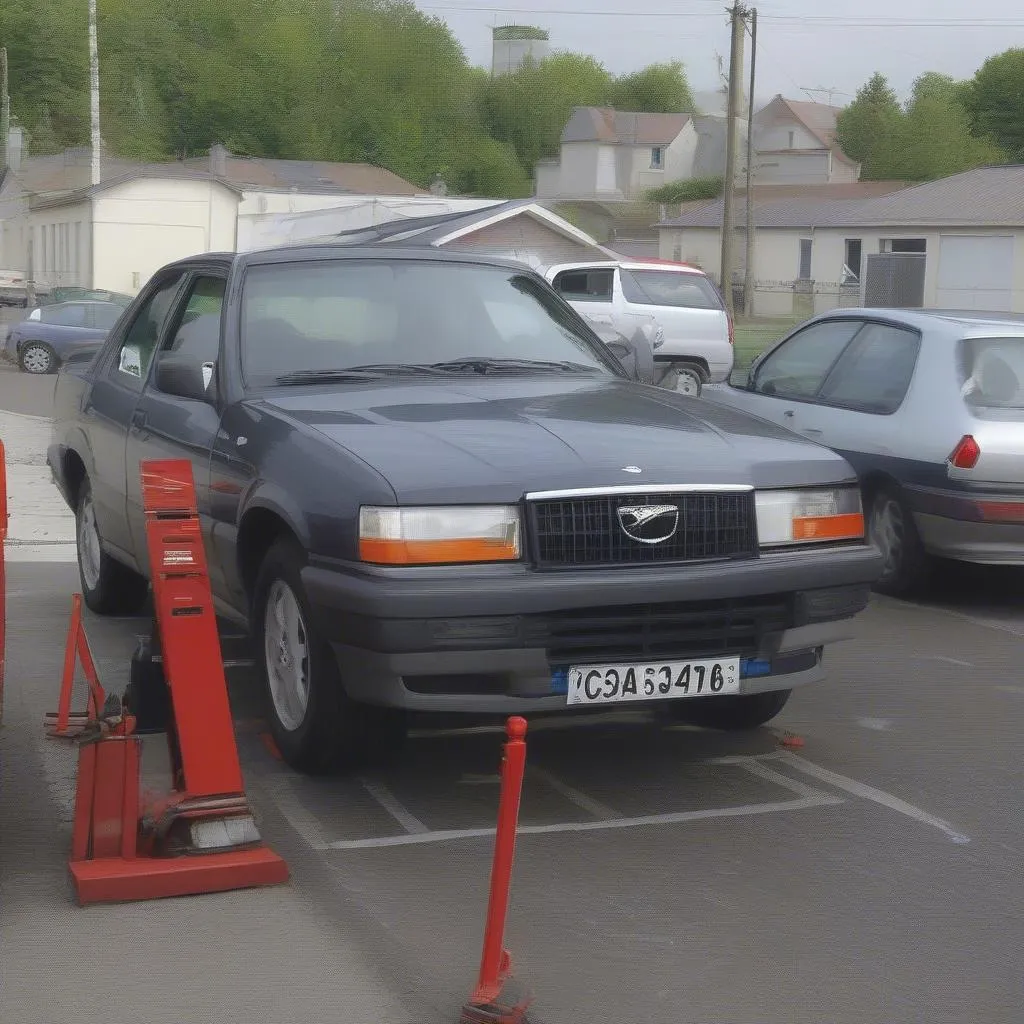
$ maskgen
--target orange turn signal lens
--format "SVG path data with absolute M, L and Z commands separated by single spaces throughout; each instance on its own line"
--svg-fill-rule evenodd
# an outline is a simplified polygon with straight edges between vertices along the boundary
M 361 561 L 381 565 L 428 565 L 514 561 L 520 558 L 521 553 L 518 510 L 513 507 L 486 507 L 394 508 L 365 507 L 360 510 L 360 529 L 359 548 Z
M 865 524 L 859 488 L 845 486 L 826 490 L 793 490 L 759 491 L 756 495 L 756 506 L 759 545 L 765 547 L 861 540 L 865 537 Z

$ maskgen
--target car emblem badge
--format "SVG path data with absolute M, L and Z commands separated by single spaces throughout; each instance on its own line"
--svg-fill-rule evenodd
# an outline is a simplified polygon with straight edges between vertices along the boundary
M 672 538 L 678 529 L 679 509 L 677 505 L 637 505 L 619 507 L 617 513 L 620 526 L 625 535 L 635 541 L 646 544 L 659 544 Z
M 642 472 L 642 470 L 640 467 L 633 465 L 629 465 L 622 468 L 622 471 L 627 473 L 638 474 Z

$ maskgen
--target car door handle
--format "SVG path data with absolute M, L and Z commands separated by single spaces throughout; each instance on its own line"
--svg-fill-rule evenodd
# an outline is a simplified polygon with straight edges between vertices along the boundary
M 147 417 L 145 411 L 137 409 L 132 413 L 131 420 L 132 427 L 141 429 L 145 427 L 147 421 Z
M 787 419 L 791 419 L 795 416 L 794 410 L 785 410 L 783 414 Z

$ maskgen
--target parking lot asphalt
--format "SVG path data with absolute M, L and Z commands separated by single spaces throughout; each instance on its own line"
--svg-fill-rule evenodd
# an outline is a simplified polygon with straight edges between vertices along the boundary
M 592 720 L 532 722 L 508 938 L 520 978 L 536 992 L 535 1021 L 658 1024 L 839 1024 L 886 1021 L 1012 1024 L 1023 1020 L 1024 806 L 1020 797 L 1020 737 L 1024 731 L 1024 575 L 1015 571 L 943 571 L 930 600 L 915 604 L 875 598 L 857 640 L 828 651 L 829 680 L 796 695 L 771 727 L 736 736 L 668 726 L 645 709 Z M 311 780 L 277 761 L 265 739 L 260 700 L 250 669 L 230 669 L 229 686 L 247 788 L 266 841 L 288 860 L 293 879 L 282 888 L 119 907 L 77 908 L 66 877 L 75 766 L 73 749 L 43 737 L 42 715 L 55 708 L 71 597 L 78 585 L 71 546 L 9 546 L 7 667 L 0 764 L 0 1021 L 27 1024 L 150 1022 L 439 1024 L 456 1020 L 478 962 L 497 798 L 500 725 L 419 720 L 407 750 L 391 764 L 358 777 Z M 146 619 L 99 620 L 87 614 L 89 636 L 107 689 L 122 690 L 136 634 L 149 631 Z M 0 409 L 46 416 L 53 380 L 0 370 Z M 38 425 L 6 418 L 27 473 L 39 462 Z M 12 522 L 34 539 L 41 481 L 12 502 Z M 162 741 L 146 739 L 146 783 L 166 786 Z M 803 739 L 799 748 L 779 743 L 787 732 Z M 51 552 L 56 561 L 33 561 L 35 550 Z
M 1022 1019 L 1024 812 L 1020 798 L 1019 738 L 1024 727 L 1023 605 L 1013 573 L 952 573 L 928 606 L 877 599 L 865 620 L 862 638 L 830 653 L 830 682 L 797 694 L 772 727 L 738 737 L 666 726 L 645 711 L 582 723 L 538 722 L 532 728 L 508 940 L 520 978 L 535 990 L 538 1022 L 733 1022 L 1008 1022 Z M 282 889 L 114 908 L 75 909 L 65 876 L 73 777 L 72 751 L 42 736 L 41 717 L 56 701 L 64 629 L 77 577 L 72 564 L 9 565 L 9 642 L 0 799 L 0 926 L 5 954 L 0 1020 L 52 1022 L 76 998 L 76 1023 L 110 1020 L 439 1022 L 455 1020 L 478 960 L 496 803 L 500 734 L 488 725 L 465 731 L 419 721 L 408 749 L 393 764 L 357 778 L 313 779 L 292 773 L 263 741 L 258 693 L 246 667 L 230 670 L 230 689 L 247 786 L 266 840 L 288 859 L 294 878 Z M 107 688 L 122 688 L 135 636 L 149 628 L 146 620 L 94 620 L 87 627 Z M 160 778 L 161 742 L 147 739 L 150 782 Z M 117 1004 L 136 1015 L 104 1016 L 101 1006 L 128 977 Z M 804 739 L 795 751 L 778 743 L 787 730 Z

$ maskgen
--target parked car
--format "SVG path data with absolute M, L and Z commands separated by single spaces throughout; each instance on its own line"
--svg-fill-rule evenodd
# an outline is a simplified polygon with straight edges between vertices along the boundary
M 252 630 L 274 739 L 290 764 L 311 772 L 357 762 L 403 736 L 405 710 L 480 713 L 557 712 L 651 700 L 677 716 L 721 728 L 753 728 L 778 714 L 793 688 L 823 678 L 823 647 L 850 636 L 881 565 L 877 550 L 865 541 L 856 474 L 840 456 L 760 420 L 631 380 L 588 326 L 535 272 L 513 262 L 430 250 L 323 246 L 189 258 L 155 273 L 94 360 L 72 359 L 58 376 L 49 466 L 76 519 L 81 587 L 87 606 L 99 613 L 129 613 L 143 606 L 149 572 L 138 463 L 149 458 L 191 459 L 215 600 L 221 613 Z
M 656 356 L 664 377 L 666 369 L 674 375 L 674 387 L 684 394 L 697 395 L 703 383 L 727 380 L 734 367 L 734 331 L 719 289 L 702 270 L 688 265 L 659 260 L 636 262 L 606 262 L 559 264 L 546 269 L 547 280 L 574 308 L 592 322 L 603 322 L 630 338 L 639 322 L 654 319 L 664 332 L 664 342 Z
M 782 424 L 841 453 L 859 473 L 871 534 L 885 556 L 885 566 L 877 589 L 900 596 L 919 590 L 926 581 L 933 556 L 976 563 L 1024 566 L 1024 317 L 974 312 L 877 309 L 845 309 L 817 316 L 794 330 L 755 360 L 749 373 L 737 383 L 705 388 L 703 399 Z
M 17 364 L 25 372 L 35 374 L 54 374 L 61 364 L 72 355 L 82 353 L 91 355 L 98 351 L 110 330 L 125 311 L 122 307 L 113 303 L 88 301 L 62 303 L 34 308 L 25 319 L 11 327 L 3 351 L 4 358 Z

